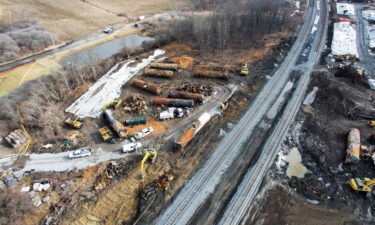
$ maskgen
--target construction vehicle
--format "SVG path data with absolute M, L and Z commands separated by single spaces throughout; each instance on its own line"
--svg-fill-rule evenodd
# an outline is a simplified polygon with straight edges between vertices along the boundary
M 353 190 L 358 191 L 367 192 L 371 192 L 372 190 L 372 188 L 375 184 L 375 179 L 365 178 L 362 179 L 358 178 L 352 178 L 349 183 Z
M 249 74 L 249 71 L 247 67 L 247 62 L 241 67 L 240 72 L 240 74 L 245 76 Z
M 105 110 L 102 115 L 103 115 L 103 117 L 113 129 L 118 137 L 120 138 L 124 138 L 127 137 L 128 132 L 126 128 L 118 121 L 116 119 L 110 110 Z
M 103 140 L 107 142 L 113 142 L 113 141 L 115 137 L 112 131 L 107 127 L 102 127 L 104 128 L 100 128 L 99 131 L 101 135 Z
M 104 111 L 108 109 L 115 109 L 119 106 L 120 106 L 122 102 L 123 101 L 117 98 L 115 99 L 114 99 L 104 104 L 103 108 L 103 112 Z
M 188 109 L 184 109 L 180 108 L 171 107 L 166 110 L 159 112 L 159 114 L 157 116 L 159 120 L 164 121 L 162 120 L 167 120 L 175 118 L 181 118 L 189 114 L 189 110 Z
M 369 120 L 369 125 L 374 128 L 375 126 L 375 120 L 371 120 L 370 122 Z
M 150 148 L 146 150 L 143 158 L 140 165 L 141 176 L 142 180 L 145 176 L 144 163 L 149 160 L 150 160 L 153 165 L 156 159 L 157 153 L 155 149 L 151 148 Z
M 71 118 L 67 118 L 69 119 L 65 120 L 65 123 L 68 127 L 76 129 L 80 129 L 83 125 L 83 120 L 82 120 L 78 118 L 73 119 Z
M 226 100 L 220 105 L 220 109 L 223 111 L 227 109 L 229 105 L 229 104 L 227 100 Z

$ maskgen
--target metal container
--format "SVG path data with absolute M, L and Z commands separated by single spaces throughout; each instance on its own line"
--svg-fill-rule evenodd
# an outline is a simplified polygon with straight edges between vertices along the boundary
M 356 163 L 359 161 L 360 157 L 360 132 L 358 129 L 354 128 L 350 130 L 347 141 L 347 151 L 345 163 Z
M 155 84 L 151 83 L 148 83 L 142 80 L 136 79 L 134 81 L 133 79 L 133 84 L 138 87 L 142 89 L 157 95 L 161 95 L 162 93 L 162 89 Z
M 144 71 L 144 75 L 146 75 L 156 77 L 167 78 L 172 79 L 174 74 L 174 72 L 170 70 L 161 70 L 151 69 L 147 69 Z
M 205 112 L 192 124 L 192 126 L 187 129 L 175 142 L 174 145 L 175 150 L 180 150 L 184 148 L 198 133 L 209 121 L 211 119 L 211 115 L 209 113 Z
M 195 76 L 198 77 L 203 77 L 219 79 L 228 79 L 228 75 L 217 71 L 205 70 L 195 70 Z
M 135 117 L 126 119 L 124 124 L 126 125 L 124 126 L 132 126 L 140 124 L 146 124 L 147 122 L 147 117 L 145 116 L 141 116 L 139 117 Z
M 153 104 L 158 105 L 162 105 L 178 107 L 193 107 L 194 105 L 194 101 L 189 99 L 183 100 L 183 99 L 165 98 L 153 98 L 152 101 Z
M 169 63 L 151 63 L 150 66 L 152 68 L 161 69 L 172 70 L 176 70 L 178 69 L 178 65 L 177 64 Z
M 169 95 L 169 97 L 174 98 L 191 99 L 195 101 L 197 103 L 203 103 L 204 97 L 202 94 L 192 93 L 180 91 L 171 91 Z

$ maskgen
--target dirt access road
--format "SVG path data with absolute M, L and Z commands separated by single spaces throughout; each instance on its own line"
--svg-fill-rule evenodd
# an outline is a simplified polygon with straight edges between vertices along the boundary
M 171 0 L 129 0 L 125 1 L 121 0 L 65 0 L 64 2 L 51 0 L 0 0 L 0 16 L 8 17 L 21 16 L 31 19 L 35 19 L 44 27 L 49 31 L 56 34 L 60 40 L 77 40 L 82 39 L 99 31 L 106 27 L 121 23 L 127 23 L 141 15 L 147 16 L 168 11 L 174 8 L 179 1 Z M 126 16 L 117 16 L 120 14 Z
M 215 189 L 220 182 L 224 173 L 240 154 L 241 150 L 245 147 L 248 139 L 252 134 L 255 127 L 258 124 L 277 98 L 282 89 L 284 88 L 289 78 L 286 74 L 290 74 L 299 56 L 302 52 L 310 34 L 314 23 L 314 19 L 316 15 L 316 9 L 317 1 L 311 1 L 309 7 L 307 16 L 296 41 L 284 62 L 277 70 L 274 75 L 264 87 L 246 113 L 230 133 L 226 135 L 218 148 L 198 172 L 188 182 L 165 212 L 157 218 L 154 224 L 189 224 L 190 220 L 197 211 Z

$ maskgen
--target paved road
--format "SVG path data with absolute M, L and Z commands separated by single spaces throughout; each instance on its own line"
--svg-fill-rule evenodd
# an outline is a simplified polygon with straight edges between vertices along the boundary
M 375 74 L 375 57 L 369 53 L 370 49 L 369 46 L 369 42 L 365 26 L 369 23 L 363 18 L 361 9 L 363 5 L 361 4 L 354 4 L 357 20 L 357 45 L 360 61 L 359 65 L 360 63 L 365 68 L 368 76 L 373 77 Z
M 196 211 L 215 189 L 221 178 L 226 171 L 239 155 L 247 143 L 249 137 L 253 134 L 253 130 L 260 121 L 277 98 L 289 79 L 289 75 L 293 67 L 302 51 L 312 29 L 316 12 L 316 0 L 309 2 L 309 6 L 305 21 L 294 44 L 287 57 L 277 70 L 274 75 L 262 89 L 248 110 L 231 132 L 227 134 L 213 154 L 202 167 L 185 185 L 171 204 L 153 223 L 159 225 L 176 224 L 180 225 L 187 224 Z
M 256 164 L 248 171 L 225 210 L 223 215 L 219 223 L 221 225 L 228 225 L 241 224 L 246 222 L 249 210 L 253 201 L 257 194 L 262 181 L 268 170 L 274 162 L 276 156 L 282 142 L 284 140 L 291 123 L 293 122 L 308 87 L 310 75 L 315 64 L 318 63 L 320 56 L 325 44 L 328 20 L 328 11 L 327 2 L 323 0 L 320 6 L 320 24 L 317 34 L 312 45 L 312 50 L 309 55 L 309 59 L 307 63 L 303 74 L 293 95 L 277 125 L 265 144 L 262 150 L 262 154 Z

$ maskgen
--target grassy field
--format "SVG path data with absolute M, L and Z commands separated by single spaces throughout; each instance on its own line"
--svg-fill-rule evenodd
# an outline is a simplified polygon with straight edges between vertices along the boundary
M 0 0 L 0 16 L 12 14 L 21 16 L 38 20 L 46 29 L 58 36 L 60 40 L 78 40 L 86 37 L 93 33 L 111 25 L 130 22 L 126 17 L 116 15 L 120 13 L 124 13 L 130 18 L 136 18 L 141 15 L 149 16 L 156 13 L 160 13 L 172 9 L 179 2 L 175 0 L 87 0 L 85 2 L 81 0 L 66 0 L 62 1 L 50 0 Z

